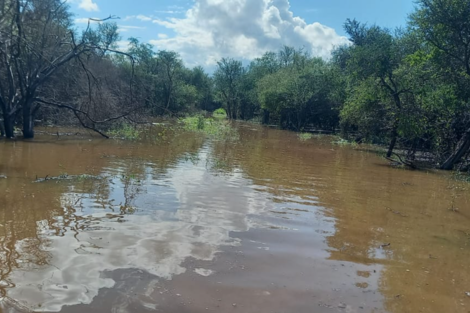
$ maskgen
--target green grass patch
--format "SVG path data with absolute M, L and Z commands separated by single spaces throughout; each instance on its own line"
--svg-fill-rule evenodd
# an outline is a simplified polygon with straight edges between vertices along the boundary
M 296 136 L 298 136 L 299 140 L 304 141 L 305 141 L 309 140 L 313 138 L 313 135 L 310 133 L 300 133 Z
M 136 128 L 136 127 L 132 125 L 127 123 L 124 123 L 117 126 L 110 131 L 109 134 L 111 137 L 116 138 L 128 140 L 136 140 L 139 138 L 141 131 Z
M 332 144 L 341 146 L 345 146 L 358 147 L 358 143 L 357 143 L 354 141 L 350 141 L 343 138 L 339 138 L 338 136 L 338 138 L 332 141 Z
M 237 130 L 231 125 L 230 121 L 210 118 L 205 118 L 200 115 L 197 116 L 187 117 L 182 120 L 185 129 L 189 131 L 197 132 L 202 133 L 209 137 L 213 139 L 220 140 L 237 140 L 239 137 Z

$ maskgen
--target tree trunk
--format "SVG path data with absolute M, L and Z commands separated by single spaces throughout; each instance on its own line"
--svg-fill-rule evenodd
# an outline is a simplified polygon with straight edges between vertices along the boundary
M 27 105 L 23 110 L 23 135 L 24 139 L 30 139 L 34 138 L 34 119 L 30 105 Z
M 230 101 L 228 101 L 227 104 L 227 115 L 229 119 L 232 119 L 232 110 Z
M 302 117 L 303 115 L 301 111 L 298 111 L 297 114 L 297 131 L 301 131 L 303 127 L 303 123 L 302 119 L 303 119 Z
M 231 119 L 236 120 L 237 120 L 238 114 L 238 107 L 235 103 L 232 108 L 233 118 Z
M 263 113 L 262 124 L 266 125 L 269 124 L 270 116 L 270 112 L 268 110 L 264 109 L 263 108 Z
M 3 120 L 4 125 L 5 133 L 6 138 L 14 138 L 14 128 L 13 117 L 6 114 L 4 117 L 4 122 Z
M 419 140 L 418 138 L 415 138 L 413 141 L 412 145 L 407 154 L 407 159 L 413 160 L 414 162 Z
M 468 129 L 457 145 L 457 148 L 451 156 L 442 164 L 440 168 L 444 170 L 452 170 L 454 167 L 454 165 L 460 162 L 462 158 L 470 148 L 470 129 Z
M 391 135 L 391 141 L 386 155 L 389 159 L 391 157 L 396 144 L 398 133 L 397 135 L 397 130 L 395 126 L 392 130 Z
M 5 132 L 4 123 L 3 119 L 0 119 L 0 133 L 1 137 L 4 137 L 5 136 Z
M 279 126 L 282 130 L 283 129 L 285 128 L 285 124 L 286 116 L 285 111 L 283 108 L 280 113 Z

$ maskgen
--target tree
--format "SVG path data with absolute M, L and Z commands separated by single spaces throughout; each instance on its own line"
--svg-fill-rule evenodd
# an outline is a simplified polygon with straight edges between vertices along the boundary
M 133 76 L 134 78 L 132 82 L 135 100 L 141 103 L 151 112 L 155 113 L 159 109 L 163 109 L 159 102 L 160 97 L 157 88 L 159 84 L 158 65 L 154 48 L 151 44 L 144 43 L 140 43 L 138 39 L 131 37 L 129 40 L 129 44 L 127 53 L 130 55 L 134 63 L 129 62 L 129 59 L 121 55 L 117 55 L 115 62 L 118 67 L 122 68 L 127 76 Z
M 0 9 L 2 16 L 0 22 L 0 73 L 0 106 L 2 113 L 6 136 L 11 139 L 14 135 L 14 124 L 22 111 L 23 134 L 24 138 L 34 138 L 34 116 L 42 105 L 54 105 L 48 101 L 37 96 L 42 87 L 49 82 L 54 75 L 72 60 L 77 60 L 84 65 L 82 57 L 88 54 L 99 54 L 104 57 L 106 51 L 111 51 L 110 47 L 117 38 L 117 25 L 100 25 L 99 31 L 93 31 L 89 25 L 80 37 L 72 29 L 71 17 L 66 3 L 58 0 L 0 0 Z
M 319 58 L 310 58 L 299 53 L 294 53 L 294 57 L 292 63 L 271 74 L 265 75 L 258 83 L 258 95 L 262 108 L 278 116 L 281 126 L 301 131 L 308 123 L 316 122 L 320 125 L 320 115 L 327 115 L 325 108 L 330 111 L 328 96 L 328 81 L 327 74 L 330 70 L 325 61 Z
M 407 47 L 404 43 L 404 34 L 398 33 L 394 36 L 386 29 L 375 26 L 369 26 L 360 23 L 355 20 L 347 20 L 345 28 L 353 45 L 347 49 L 342 51 L 343 56 L 336 59 L 343 62 L 352 80 L 351 90 L 353 94 L 349 98 L 342 113 L 343 119 L 351 121 L 357 124 L 364 124 L 364 122 L 381 121 L 384 127 L 376 128 L 375 133 L 383 129 L 389 131 L 389 145 L 386 157 L 391 157 L 401 130 L 400 127 L 406 125 L 401 121 L 411 112 L 405 107 L 413 105 L 413 95 L 410 86 L 410 78 L 402 67 L 404 58 L 408 55 Z M 369 119 L 362 119 L 358 112 L 368 113 Z
M 215 89 L 219 97 L 226 106 L 227 114 L 230 119 L 237 119 L 239 106 L 242 94 L 242 87 L 241 89 L 242 80 L 245 74 L 245 70 L 243 67 L 241 62 L 233 59 L 222 58 L 217 64 L 217 69 L 214 74 Z
M 258 82 L 262 80 L 266 75 L 273 74 L 279 70 L 280 66 L 278 56 L 275 52 L 266 52 L 263 56 L 252 61 L 249 66 L 246 74 L 245 81 L 245 93 L 252 106 L 253 111 L 257 110 L 262 109 L 262 124 L 268 124 L 270 119 L 270 111 L 262 107 L 258 94 L 257 90 L 257 86 Z
M 204 70 L 201 66 L 197 66 L 192 69 L 189 73 L 189 78 L 188 80 L 190 84 L 196 88 L 197 94 L 197 107 L 202 110 L 210 110 L 215 109 L 213 106 L 213 82 L 211 78 Z
M 157 63 L 159 67 L 159 75 L 161 80 L 164 96 L 165 94 L 165 105 L 164 107 L 168 110 L 170 107 L 171 102 L 174 97 L 176 87 L 178 78 L 177 76 L 180 72 L 182 68 L 182 62 L 179 56 L 176 52 L 162 50 L 157 53 Z
M 465 105 L 468 103 L 470 98 L 470 21 L 468 17 L 470 16 L 470 0 L 417 0 L 418 8 L 411 16 L 410 24 L 432 48 L 431 57 L 441 70 L 446 73 L 451 73 L 452 79 L 458 87 L 457 94 Z M 470 127 L 469 122 L 467 122 L 458 142 L 453 151 L 442 164 L 441 168 L 447 170 L 453 169 L 456 163 L 460 162 L 470 149 Z

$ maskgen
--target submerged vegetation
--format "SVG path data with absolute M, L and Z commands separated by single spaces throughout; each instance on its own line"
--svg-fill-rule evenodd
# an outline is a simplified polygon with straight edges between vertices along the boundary
M 350 141 L 343 138 L 337 137 L 336 139 L 332 141 L 332 144 L 342 146 L 348 146 L 357 147 L 358 145 L 359 144 L 353 141 Z
M 366 142 L 385 146 L 387 158 L 399 151 L 410 165 L 426 153 L 429 164 L 447 170 L 456 169 L 466 173 L 470 168 L 470 29 L 467 25 L 470 14 L 470 0 L 417 0 L 415 12 L 409 16 L 407 28 L 392 30 L 376 25 L 368 25 L 355 20 L 347 20 L 344 25 L 350 44 L 336 48 L 329 60 L 312 56 L 308 50 L 285 46 L 279 51 L 268 51 L 245 66 L 241 61 L 229 58 L 219 59 L 214 73 L 210 75 L 201 67 L 187 68 L 177 52 L 157 50 L 151 45 L 130 37 L 126 53 L 115 49 L 120 38 L 117 25 L 110 18 L 90 26 L 77 35 L 69 7 L 59 0 L 42 0 L 18 1 L 6 0 L 0 2 L 0 31 L 3 44 L 0 48 L 0 99 L 2 134 L 9 138 L 15 137 L 15 128 L 21 128 L 24 138 L 34 138 L 34 123 L 54 124 L 77 124 L 107 137 L 135 139 L 140 135 L 134 124 L 151 122 L 152 117 L 204 114 L 184 119 L 185 128 L 219 139 L 235 138 L 229 120 L 256 121 L 304 133 L 299 135 L 299 140 L 309 140 L 307 133 L 318 131 L 340 134 L 345 139 L 338 144 Z
M 312 138 L 314 136 L 310 133 L 299 133 L 298 136 L 299 140 L 304 141 L 306 141 Z
M 109 130 L 109 135 L 114 138 L 129 140 L 135 140 L 139 138 L 141 131 L 134 125 L 127 123 L 124 123 L 117 125 L 110 131 Z
M 187 117 L 181 120 L 185 130 L 197 132 L 202 133 L 211 138 L 217 140 L 237 140 L 239 137 L 237 130 L 232 125 L 230 121 L 213 118 L 206 118 L 200 114 L 196 116 Z

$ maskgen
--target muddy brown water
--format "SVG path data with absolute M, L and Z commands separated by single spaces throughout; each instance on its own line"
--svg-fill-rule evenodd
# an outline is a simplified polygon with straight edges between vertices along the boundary
M 32 142 L 0 142 L 0 173 L 8 177 L 0 180 L 0 312 L 166 312 L 170 313 L 201 312 L 292 313 L 317 312 L 470 312 L 470 221 L 469 184 L 453 181 L 446 173 L 402 170 L 389 167 L 386 161 L 362 148 L 332 146 L 330 138 L 314 138 L 302 143 L 294 133 L 241 123 L 238 127 L 240 141 L 218 143 L 193 134 L 166 135 L 166 140 L 138 143 L 90 138 L 40 136 Z M 36 178 L 57 176 L 91 174 L 102 178 L 82 177 L 33 183 Z

